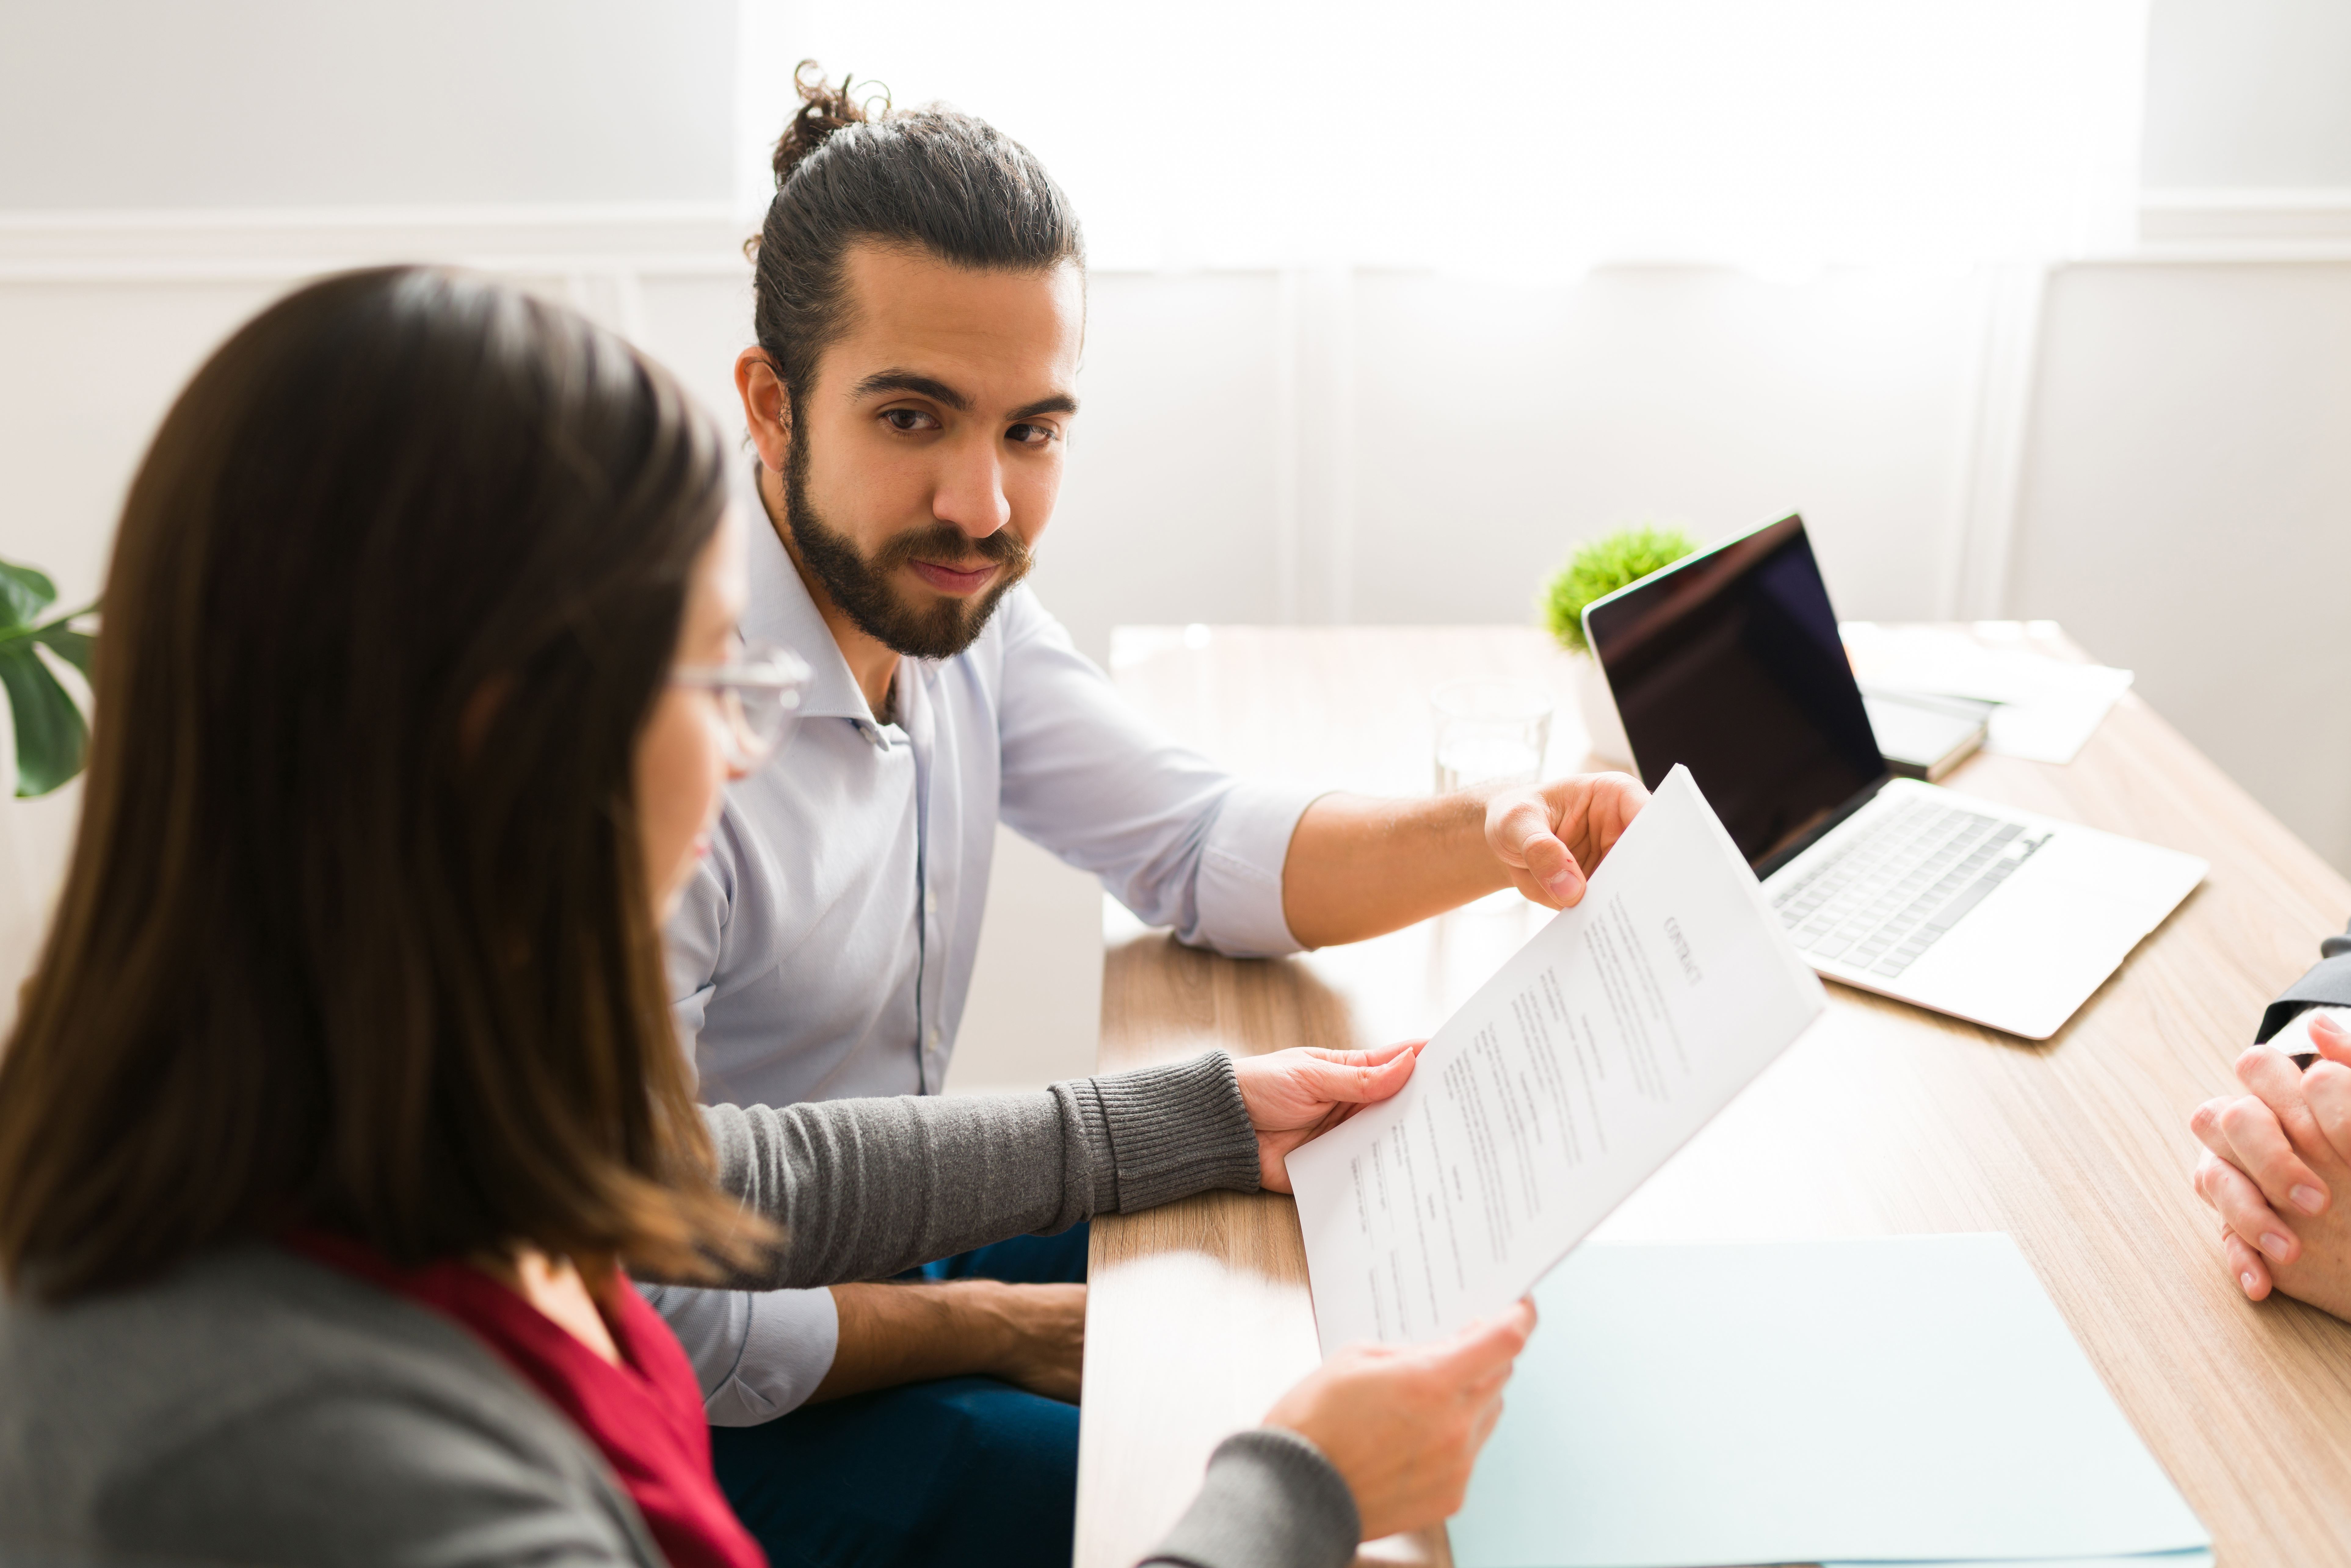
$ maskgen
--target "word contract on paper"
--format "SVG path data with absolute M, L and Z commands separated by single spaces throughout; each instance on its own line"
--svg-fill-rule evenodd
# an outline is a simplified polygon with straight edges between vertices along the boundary
M 1300 1209 L 1321 1343 L 1326 1354 L 1351 1342 L 1426 1342 L 1505 1308 L 1526 1291 L 1825 1010 L 1822 985 L 1789 944 L 1745 861 L 1684 768 L 1676 767 L 1592 876 L 1582 902 L 1554 917 L 1430 1039 L 1405 1089 L 1291 1154 L 1286 1162 Z

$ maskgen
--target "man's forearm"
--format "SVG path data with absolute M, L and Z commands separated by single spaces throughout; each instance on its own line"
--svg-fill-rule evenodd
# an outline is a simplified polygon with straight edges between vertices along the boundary
M 1292 833 L 1282 872 L 1283 914 L 1292 935 L 1308 948 L 1355 941 L 1396 930 L 1510 884 L 1507 873 L 1484 839 L 1487 788 L 1429 799 L 1389 799 L 1341 794 L 1323 795 L 1308 807 Z
M 839 1319 L 839 1338 L 832 1364 L 810 1399 L 813 1403 L 904 1384 L 973 1375 L 994 1375 L 1053 1397 L 1075 1401 L 1082 1351 L 1084 1287 L 1010 1285 L 985 1279 L 939 1283 L 862 1283 L 831 1287 Z

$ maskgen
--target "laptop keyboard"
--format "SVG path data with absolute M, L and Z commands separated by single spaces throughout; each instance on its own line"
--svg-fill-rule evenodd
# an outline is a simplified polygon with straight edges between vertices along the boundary
M 2046 831 L 2032 838 L 2024 825 L 1930 800 L 1918 799 L 1880 818 L 1789 884 L 1773 890 L 1771 903 L 1795 946 L 1809 956 L 1890 978 L 1900 975 L 2050 838 Z

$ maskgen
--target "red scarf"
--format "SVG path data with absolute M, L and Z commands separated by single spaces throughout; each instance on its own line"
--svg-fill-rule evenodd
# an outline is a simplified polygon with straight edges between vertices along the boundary
M 371 1249 L 340 1236 L 308 1228 L 284 1238 L 288 1246 L 308 1257 L 438 1312 L 469 1330 L 559 1409 L 602 1453 L 674 1568 L 767 1568 L 766 1553 L 737 1521 L 714 1478 L 709 1434 L 698 1383 L 673 1332 L 623 1278 L 603 1312 L 624 1364 L 610 1364 L 516 1291 L 465 1262 L 447 1259 L 411 1271 L 397 1269 Z

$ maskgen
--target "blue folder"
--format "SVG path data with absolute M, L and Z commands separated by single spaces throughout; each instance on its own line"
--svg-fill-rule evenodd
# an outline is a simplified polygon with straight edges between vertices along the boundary
M 2165 1568 L 2209 1562 L 2210 1537 L 2116 1406 L 2011 1239 L 2001 1233 L 1790 1243 L 1585 1243 L 1537 1287 L 1541 1323 L 1520 1363 L 1451 1537 L 1457 1568 L 1691 1568 L 1787 1563 L 2025 1563 L 2169 1554 Z

